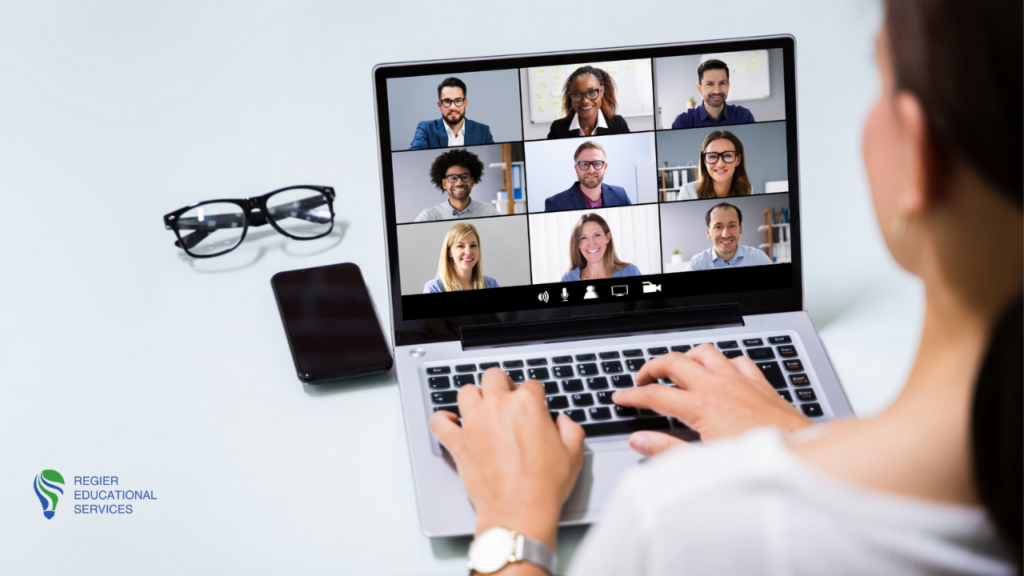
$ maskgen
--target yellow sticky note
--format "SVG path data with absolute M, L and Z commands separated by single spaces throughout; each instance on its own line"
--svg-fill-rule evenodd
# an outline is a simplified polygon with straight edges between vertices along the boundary
M 536 106 L 536 109 L 538 113 L 542 114 L 546 113 L 546 109 L 545 105 L 541 104 L 540 104 Z
M 553 74 L 551 78 L 552 83 L 559 85 L 561 85 L 563 81 L 563 76 L 560 74 Z
M 613 73 L 618 71 L 618 63 L 613 62 L 608 64 L 607 70 L 609 73 Z
M 627 61 L 627 66 L 630 68 L 634 68 L 637 66 L 638 62 L 637 60 L 631 60 Z
M 556 65 L 551 67 L 553 72 L 558 71 L 562 71 L 563 67 L 562 65 Z
M 535 99 L 538 101 L 544 101 L 545 99 L 545 93 L 541 92 L 536 92 L 535 95 Z
M 549 87 L 547 81 L 543 80 L 539 80 L 538 83 L 538 89 L 545 90 Z
M 555 97 L 560 97 L 561 95 L 561 89 L 558 87 L 553 87 L 551 90 L 551 95 Z
M 549 104 L 553 109 L 557 109 L 559 107 L 560 103 L 558 99 L 553 98 L 549 100 Z
M 546 74 L 546 68 L 540 67 L 542 68 L 536 68 L 535 71 L 535 75 L 539 77 L 547 75 Z

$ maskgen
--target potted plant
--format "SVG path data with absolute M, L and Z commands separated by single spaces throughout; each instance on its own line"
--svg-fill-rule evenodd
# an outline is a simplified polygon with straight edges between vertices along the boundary
M 675 264 L 682 264 L 682 257 L 680 249 L 677 248 L 672 251 L 671 257 L 671 262 Z

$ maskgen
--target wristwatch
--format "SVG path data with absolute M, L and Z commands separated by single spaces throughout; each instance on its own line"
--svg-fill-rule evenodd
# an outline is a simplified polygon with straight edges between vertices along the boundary
M 546 545 L 503 527 L 493 527 L 480 534 L 470 545 L 468 568 L 482 574 L 490 574 L 499 570 L 510 563 L 522 561 L 533 563 L 554 576 L 557 566 L 557 554 Z

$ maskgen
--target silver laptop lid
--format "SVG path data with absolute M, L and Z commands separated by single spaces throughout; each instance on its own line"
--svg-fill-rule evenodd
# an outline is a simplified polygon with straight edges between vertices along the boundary
M 646 327 L 734 323 L 745 314 L 802 310 L 794 38 L 779 37 L 383 65 L 373 70 L 394 341 L 398 345 L 462 339 L 465 345 L 582 337 Z

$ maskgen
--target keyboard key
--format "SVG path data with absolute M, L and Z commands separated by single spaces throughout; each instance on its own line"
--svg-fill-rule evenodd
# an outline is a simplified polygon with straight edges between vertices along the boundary
M 670 420 L 674 429 L 688 431 L 693 431 L 686 424 L 679 420 L 675 418 L 671 418 Z
M 744 346 L 750 347 L 759 346 L 763 346 L 763 342 L 761 338 L 754 338 L 752 339 L 744 339 L 743 342 Z
M 789 391 L 787 390 L 781 390 L 779 391 L 778 391 L 782 398 L 783 398 L 790 403 L 793 403 L 793 399 Z
M 546 395 L 556 394 L 559 393 L 559 389 L 557 383 L 553 381 L 549 381 L 545 382 L 541 382 L 545 390 Z
M 612 397 L 613 392 L 609 391 L 602 391 L 597 393 L 597 400 L 599 404 L 606 405 L 613 405 L 614 403 Z
M 579 394 L 574 394 L 572 397 L 573 405 L 577 407 L 586 407 L 594 405 L 594 399 L 592 394 L 588 393 L 583 393 Z
M 717 342 L 718 348 L 723 350 L 728 349 L 734 349 L 740 347 L 736 341 L 726 341 L 722 342 Z
M 819 404 L 815 403 L 807 403 L 800 406 L 805 415 L 812 417 L 818 417 L 823 415 L 823 412 Z
M 525 376 L 523 370 L 511 370 L 506 372 L 512 381 L 517 383 L 525 381 Z
M 556 366 L 552 368 L 555 378 L 570 378 L 576 375 L 575 374 L 571 365 L 566 366 Z
M 464 364 L 462 365 L 457 365 L 455 368 L 456 372 L 462 373 L 469 372 L 476 372 L 476 364 Z
M 617 416 L 622 417 L 636 417 L 638 413 L 636 409 L 631 407 L 615 406 L 614 408 Z
M 668 347 L 654 347 L 648 349 L 648 353 L 652 356 L 656 356 L 663 355 L 668 353 Z
M 801 372 L 805 370 L 800 360 L 784 360 L 783 364 L 787 371 L 792 372 Z
M 584 389 L 583 381 L 580 379 L 573 379 L 569 380 L 562 381 L 562 387 L 565 392 L 576 392 L 583 391 Z
M 723 353 L 727 358 L 735 358 L 743 355 L 742 350 L 736 349 L 734 350 L 724 350 Z
M 602 352 L 598 355 L 602 360 L 615 359 L 621 358 L 620 357 L 619 353 L 615 351 L 609 352 Z
M 534 359 L 527 359 L 527 366 L 547 366 L 547 358 L 536 358 Z
M 773 337 L 769 337 L 768 340 L 770 344 L 787 344 L 792 343 L 790 336 L 775 336 Z
M 429 388 L 437 390 L 450 388 L 450 381 L 448 376 L 436 376 L 430 377 L 428 379 Z
M 672 351 L 677 352 L 685 353 L 691 349 L 691 345 L 681 345 L 677 346 L 672 346 L 671 349 Z
M 642 417 L 651 417 L 658 416 L 658 413 L 653 410 L 647 409 L 641 409 L 643 408 L 639 409 L 640 415 Z
M 808 388 L 796 390 L 796 394 L 798 399 L 803 402 L 813 401 L 817 400 L 814 390 Z
M 554 396 L 547 398 L 547 405 L 548 409 L 552 410 L 557 409 L 564 409 L 569 408 L 569 399 L 565 396 Z
M 449 374 L 451 371 L 448 366 L 442 366 L 438 367 L 430 367 L 426 369 L 427 374 L 434 375 Z
M 552 418 L 553 421 L 557 420 L 557 418 L 559 414 L 557 411 L 551 411 L 550 414 Z
M 588 378 L 587 381 L 588 388 L 591 390 L 601 390 L 608 389 L 609 385 L 608 381 L 606 377 L 596 377 L 592 378 Z
M 597 360 L 596 354 L 591 353 L 581 354 L 576 355 L 576 361 L 579 362 L 593 361 Z
M 586 412 L 581 409 L 575 409 L 573 410 L 568 410 L 563 413 L 569 417 L 576 422 L 586 422 Z
M 641 367 L 645 364 L 645 359 L 631 359 L 626 361 L 626 365 L 627 369 L 631 372 L 635 372 L 639 371 Z
M 528 370 L 528 374 L 530 379 L 545 380 L 551 377 L 547 368 L 532 368 Z
M 630 350 L 626 350 L 622 353 L 624 357 L 629 358 L 642 358 L 644 355 L 643 350 L 639 349 L 632 349 Z
M 609 374 L 621 373 L 623 370 L 622 362 L 618 361 L 612 361 L 608 362 L 602 362 L 602 369 L 604 373 Z
M 670 428 L 669 422 L 668 418 L 660 417 L 658 418 L 653 418 L 622 420 L 583 424 L 582 426 L 586 435 L 591 437 L 596 436 L 619 434 L 626 434 L 642 430 L 666 430 Z
M 608 420 L 612 418 L 611 410 L 607 407 L 593 407 L 589 409 L 589 411 L 591 420 Z
M 806 374 L 792 374 L 788 376 L 794 386 L 806 386 L 810 384 L 809 380 Z
M 791 358 L 797 356 L 797 352 L 794 346 L 789 345 L 787 346 L 778 346 L 777 349 L 781 357 L 786 358 Z
M 466 385 L 470 385 L 475 383 L 475 378 L 473 374 L 462 374 L 454 376 L 454 381 L 456 386 L 459 387 Z
M 618 388 L 628 388 L 633 387 L 634 383 L 630 375 L 626 374 L 621 375 L 611 376 L 611 383 L 613 387 Z
M 525 366 L 522 360 L 511 360 L 509 361 L 505 361 L 501 364 L 503 368 L 520 368 Z
M 572 356 L 557 356 L 552 359 L 555 364 L 564 364 L 573 362 Z
M 765 363 L 758 363 L 757 366 L 761 369 L 762 373 L 771 385 L 777 389 L 783 389 L 787 388 L 785 380 L 777 362 L 767 362 Z
M 453 391 L 439 392 L 434 392 L 430 395 L 434 404 L 453 404 L 457 402 L 457 391 L 451 390 Z
M 598 374 L 598 368 L 596 363 L 590 363 L 588 364 L 578 364 L 577 366 L 578 374 L 581 376 L 592 376 Z
M 480 369 L 481 371 L 485 371 L 493 367 L 499 367 L 499 363 L 497 362 L 486 362 L 484 363 L 480 363 Z
M 449 406 L 438 406 L 434 407 L 434 411 L 436 412 L 440 410 L 443 410 L 451 412 L 461 417 L 458 405 L 451 405 Z
M 774 359 L 775 355 L 773 351 L 770 347 L 766 347 L 762 348 L 749 348 L 747 351 L 748 356 L 753 360 L 767 360 Z

